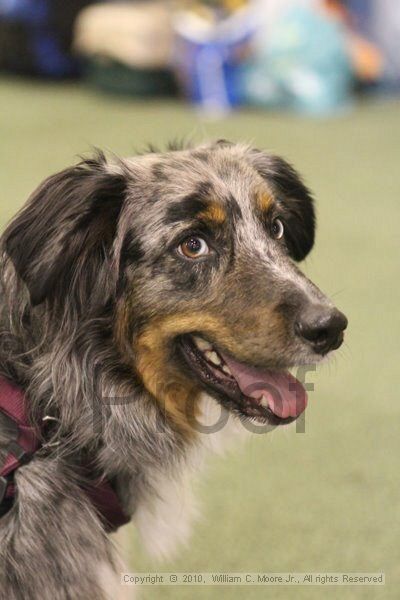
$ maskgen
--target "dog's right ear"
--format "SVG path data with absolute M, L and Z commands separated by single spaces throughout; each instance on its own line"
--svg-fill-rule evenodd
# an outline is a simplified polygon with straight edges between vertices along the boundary
M 109 257 L 126 191 L 126 174 L 110 168 L 104 156 L 100 153 L 94 158 L 80 163 L 48 178 L 33 194 L 25 206 L 7 228 L 3 237 L 3 247 L 13 263 L 17 273 L 26 284 L 30 294 L 32 304 L 37 305 L 56 293 L 67 296 L 74 288 L 81 298 L 98 279 L 105 260 Z

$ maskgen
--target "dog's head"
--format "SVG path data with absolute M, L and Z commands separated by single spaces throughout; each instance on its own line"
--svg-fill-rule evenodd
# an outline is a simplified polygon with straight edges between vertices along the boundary
M 102 156 L 82 163 L 46 180 L 4 235 L 4 248 L 30 293 L 31 304 L 65 323 L 67 310 L 78 316 L 80 325 L 107 315 L 112 325 L 112 343 L 150 394 L 165 407 L 169 417 L 183 430 L 187 425 L 187 403 L 194 402 L 202 389 L 238 415 L 275 424 L 291 422 L 305 409 L 306 397 L 303 388 L 286 370 L 291 366 L 314 363 L 341 345 L 347 320 L 299 270 L 294 261 L 301 261 L 313 246 L 315 221 L 312 197 L 295 170 L 284 160 L 253 149 L 223 141 L 194 149 L 152 154 L 110 164 Z

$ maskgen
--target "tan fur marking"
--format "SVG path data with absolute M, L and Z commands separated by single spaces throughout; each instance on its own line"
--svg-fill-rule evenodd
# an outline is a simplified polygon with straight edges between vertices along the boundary
M 211 222 L 215 223 L 220 224 L 224 223 L 226 219 L 226 214 L 223 208 L 218 204 L 213 202 L 203 211 L 199 215 L 199 217 Z
M 170 343 L 176 336 L 192 331 L 200 330 L 211 337 L 221 339 L 226 329 L 223 323 L 215 317 L 202 313 L 197 314 L 181 314 L 155 319 L 141 334 L 136 344 L 137 362 L 136 368 L 145 386 L 162 406 L 174 423 L 184 435 L 191 437 L 195 434 L 192 419 L 197 413 L 197 400 L 200 393 L 200 387 L 178 370 L 170 361 Z
M 273 199 L 271 194 L 267 192 L 263 191 L 257 197 L 257 205 L 259 209 L 263 212 L 267 212 L 270 208 L 273 202 Z

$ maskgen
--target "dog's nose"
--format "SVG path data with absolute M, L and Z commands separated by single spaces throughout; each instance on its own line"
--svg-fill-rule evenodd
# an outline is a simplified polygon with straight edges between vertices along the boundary
M 348 324 L 347 319 L 344 314 L 335 308 L 328 307 L 321 305 L 313 305 L 300 315 L 295 324 L 295 330 L 297 334 L 311 345 L 314 351 L 319 354 L 325 354 L 340 347 L 344 337 L 343 333 Z

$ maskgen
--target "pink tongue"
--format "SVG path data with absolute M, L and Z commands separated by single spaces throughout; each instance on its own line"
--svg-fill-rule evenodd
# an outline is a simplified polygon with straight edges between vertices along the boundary
M 307 405 L 307 394 L 302 384 L 293 376 L 288 372 L 263 371 L 243 364 L 221 353 L 224 360 L 228 366 L 239 387 L 244 395 L 252 398 L 259 399 L 264 395 L 266 397 L 270 410 L 278 417 L 284 419 L 290 417 L 298 417 L 305 409 Z

